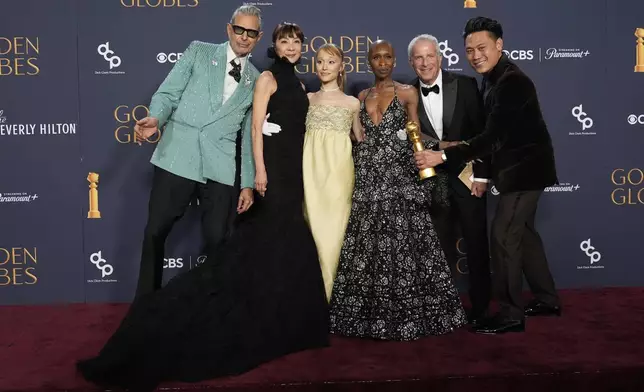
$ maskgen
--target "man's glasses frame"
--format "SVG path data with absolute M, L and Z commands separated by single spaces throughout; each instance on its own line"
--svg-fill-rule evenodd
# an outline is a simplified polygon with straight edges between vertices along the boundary
M 259 30 L 249 29 L 247 29 L 241 26 L 237 25 L 231 24 L 233 31 L 236 35 L 242 35 L 245 33 L 247 34 L 248 38 L 254 39 L 258 37 L 260 32 Z

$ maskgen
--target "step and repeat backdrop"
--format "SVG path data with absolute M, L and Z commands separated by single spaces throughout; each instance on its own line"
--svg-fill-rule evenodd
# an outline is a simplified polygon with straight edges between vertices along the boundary
M 0 304 L 130 301 L 134 293 L 152 174 L 150 159 L 157 139 L 138 145 L 133 132 L 134 121 L 147 115 L 150 98 L 191 41 L 225 42 L 226 25 L 239 0 L 5 0 L 0 3 L 0 161 Z M 535 82 L 554 143 L 561 184 L 546 189 L 538 214 L 539 226 L 559 288 L 644 285 L 644 257 L 641 250 L 644 210 L 644 3 L 640 0 L 514 0 L 399 0 L 392 2 L 379 0 L 327 1 L 276 0 L 253 3 L 263 10 L 265 37 L 258 43 L 251 60 L 261 71 L 270 63 L 265 54 L 274 25 L 283 20 L 300 23 L 306 35 L 303 58 L 297 70 L 310 91 L 318 90 L 313 60 L 317 49 L 329 41 L 341 46 L 346 53 L 347 93 L 354 94 L 374 81 L 366 63 L 369 44 L 378 39 L 391 40 L 397 52 L 395 79 L 407 83 L 415 76 L 407 60 L 407 45 L 416 34 L 429 33 L 439 37 L 444 69 L 474 75 L 465 58 L 462 31 L 468 18 L 481 15 L 498 19 L 504 26 L 506 52 Z M 172 232 L 166 247 L 165 280 L 205 261 L 201 249 L 199 204 L 196 199 Z M 452 267 L 461 290 L 467 287 L 466 245 L 461 240 L 455 244 L 462 259 Z M 493 186 L 488 196 L 491 216 L 498 193 Z

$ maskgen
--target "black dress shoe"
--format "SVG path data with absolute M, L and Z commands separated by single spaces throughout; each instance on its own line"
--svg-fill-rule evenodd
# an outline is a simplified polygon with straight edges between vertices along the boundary
M 488 317 L 487 312 L 476 312 L 472 311 L 468 313 L 468 324 L 475 326 L 482 324 Z
M 475 325 L 472 329 L 473 332 L 481 334 L 500 334 L 510 332 L 525 332 L 525 320 L 521 319 L 521 320 L 506 318 L 498 316 L 498 315 L 478 325 Z
M 562 311 L 560 306 L 552 306 L 536 300 L 531 302 L 525 307 L 524 312 L 525 316 L 561 316 Z

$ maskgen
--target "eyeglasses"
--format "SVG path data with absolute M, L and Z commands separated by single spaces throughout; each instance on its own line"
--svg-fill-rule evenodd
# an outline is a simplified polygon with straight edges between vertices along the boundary
M 235 25 L 231 25 L 235 34 L 238 35 L 243 35 L 245 31 L 246 32 L 248 37 L 251 38 L 257 38 L 260 32 L 258 30 L 248 29 L 245 28 L 241 26 Z

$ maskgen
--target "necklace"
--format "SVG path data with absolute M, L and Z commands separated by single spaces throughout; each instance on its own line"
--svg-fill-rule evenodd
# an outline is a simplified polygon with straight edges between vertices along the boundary
M 338 87 L 331 89 L 325 89 L 324 87 L 320 87 L 320 90 L 324 92 L 327 92 L 339 90 L 339 87 Z

